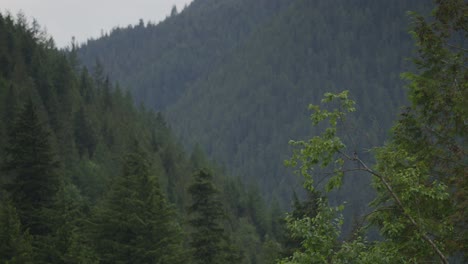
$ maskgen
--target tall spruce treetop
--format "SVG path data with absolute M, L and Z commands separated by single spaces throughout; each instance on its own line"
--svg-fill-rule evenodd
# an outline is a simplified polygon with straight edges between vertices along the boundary
M 124 158 L 123 174 L 117 178 L 108 195 L 101 206 L 97 208 L 93 218 L 93 234 L 95 242 L 95 247 L 102 263 L 184 263 L 185 254 L 183 253 L 180 229 L 173 219 L 175 215 L 162 193 L 156 178 L 151 175 L 150 164 L 146 155 L 143 151 L 138 148 Z
M 194 230 L 191 236 L 192 238 L 191 245 L 193 249 L 193 256 L 195 263 L 204 263 L 208 264 L 215 263 L 222 263 L 222 244 L 225 239 L 224 229 L 222 225 L 222 220 L 225 217 L 221 201 L 216 197 L 219 192 L 213 183 L 213 175 L 205 169 L 201 169 L 194 175 L 195 181 L 189 188 L 189 192 L 192 197 L 192 203 L 188 210 L 191 216 L 190 223 Z
M 461 252 L 468 252 L 468 202 L 466 198 L 468 190 L 468 179 L 467 175 L 468 167 L 467 159 L 468 145 L 467 141 L 468 121 L 468 46 L 466 42 L 468 35 L 468 2 L 461 0 L 437 0 L 437 8 L 433 11 L 434 19 L 426 19 L 422 16 L 414 14 L 414 28 L 413 33 L 418 50 L 418 55 L 413 60 L 419 71 L 403 74 L 410 82 L 409 87 L 410 97 L 412 104 L 401 116 L 394 128 L 394 141 L 404 150 L 413 154 L 419 161 L 427 164 L 427 170 L 430 178 L 425 180 L 427 185 L 433 180 L 441 182 L 451 190 L 449 199 L 450 203 L 442 208 L 438 208 L 431 204 L 427 204 L 436 212 L 429 212 L 435 217 L 438 211 L 445 211 L 448 215 L 447 226 L 453 226 L 456 231 L 436 235 L 442 240 L 452 240 L 447 245 L 447 251 L 452 253 Z M 449 234 L 455 234 L 452 238 Z
M 53 201 L 61 183 L 57 170 L 58 164 L 54 156 L 51 145 L 49 141 L 49 134 L 45 127 L 41 124 L 32 100 L 28 100 L 24 108 L 20 113 L 11 130 L 8 144 L 5 150 L 5 159 L 3 168 L 12 178 L 11 182 L 6 186 L 10 193 L 14 205 L 17 209 L 23 226 L 30 229 L 31 234 L 36 235 L 45 233 L 44 225 L 36 211 L 42 208 L 46 208 L 52 206 Z

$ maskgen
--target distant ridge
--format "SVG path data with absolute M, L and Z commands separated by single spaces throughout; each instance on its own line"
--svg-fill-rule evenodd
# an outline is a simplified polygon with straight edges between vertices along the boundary
M 413 48 L 411 38 L 407 31 L 410 22 L 406 11 L 427 13 L 430 1 L 373 1 L 369 0 L 351 1 L 328 0 L 260 1 L 224 1 L 196 0 L 179 14 L 157 25 L 141 26 L 116 30 L 107 37 L 89 42 L 78 51 L 81 59 L 86 65 L 92 65 L 97 57 L 108 69 L 111 76 L 125 86 L 136 87 L 132 91 L 136 99 L 155 109 L 161 109 L 167 114 L 169 122 L 188 148 L 198 141 L 214 160 L 221 163 L 231 173 L 258 184 L 268 198 L 278 197 L 284 205 L 288 205 L 292 190 L 298 186 L 297 179 L 283 165 L 283 160 L 290 155 L 288 140 L 310 136 L 307 107 L 308 103 L 316 103 L 326 91 L 350 90 L 350 94 L 358 103 L 358 113 L 350 119 L 344 133 L 349 147 L 363 152 L 383 142 L 399 108 L 405 104 L 404 84 L 399 77 L 400 73 L 409 70 L 404 59 L 410 56 Z M 368 180 L 360 178 L 342 190 L 348 196 L 368 184 Z M 357 203 L 361 198 L 346 199 L 351 203 Z

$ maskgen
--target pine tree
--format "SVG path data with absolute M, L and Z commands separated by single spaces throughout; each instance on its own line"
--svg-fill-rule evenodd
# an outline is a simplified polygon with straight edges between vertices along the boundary
M 2 102 L 0 111 L 2 114 L 0 117 L 0 121 L 3 125 L 0 128 L 0 157 L 3 156 L 4 147 L 6 144 L 8 137 L 8 130 L 12 127 L 17 113 L 18 107 L 18 97 L 17 93 L 11 83 L 7 89 L 6 94 Z
M 80 158 L 87 154 L 92 158 L 98 142 L 95 130 L 92 125 L 85 111 L 84 107 L 81 107 L 79 111 L 75 115 L 74 129 L 75 139 L 75 143 L 77 147 Z
M 95 238 L 95 247 L 102 263 L 183 263 L 185 255 L 182 249 L 181 232 L 175 220 L 175 215 L 161 191 L 156 178 L 151 175 L 150 166 L 146 155 L 141 149 L 136 149 L 125 157 L 122 175 L 117 178 L 105 200 L 96 210 L 92 222 L 91 230 Z
M 9 263 L 13 264 L 18 263 L 33 263 L 32 258 L 32 244 L 31 246 L 32 239 L 28 232 L 23 230 L 16 210 L 9 201 L 1 201 L 0 208 L 0 263 Z
M 49 252 L 54 252 L 49 258 L 54 263 L 97 263 L 97 258 L 95 253 L 90 247 L 89 239 L 84 231 L 84 223 L 87 218 L 85 211 L 86 207 L 85 202 L 78 189 L 72 184 L 66 184 L 59 190 L 52 210 L 53 214 L 51 221 L 55 227 L 53 235 L 48 239 Z
M 225 216 L 222 204 L 217 196 L 219 192 L 213 183 L 213 176 L 205 169 L 201 169 L 194 175 L 195 181 L 189 188 L 189 192 L 192 197 L 192 203 L 188 210 L 191 216 L 190 223 L 194 231 L 191 235 L 191 244 L 193 251 L 193 256 L 195 263 L 203 263 L 207 264 L 216 263 L 222 263 L 223 246 L 222 245 L 226 238 L 222 222 Z
M 18 212 L 19 217 L 24 228 L 29 230 L 32 235 L 44 235 L 50 232 L 44 209 L 51 208 L 53 201 L 61 183 L 60 178 L 57 172 L 58 163 L 55 159 L 49 139 L 49 134 L 45 127 L 41 124 L 32 100 L 28 100 L 24 108 L 20 113 L 11 130 L 8 144 L 5 150 L 5 159 L 3 168 L 12 178 L 11 182 L 6 186 L 11 196 L 12 201 Z
M 430 200 L 425 205 L 426 199 L 422 197 L 415 200 L 415 211 L 427 218 L 426 223 L 432 230 L 431 235 L 443 241 L 451 241 L 446 246 L 446 251 L 456 255 L 464 252 L 467 261 L 468 243 L 468 203 L 466 198 L 468 194 L 467 159 L 468 145 L 467 140 L 468 122 L 468 109 L 467 105 L 468 95 L 468 53 L 466 42 L 468 35 L 468 2 L 461 0 L 451 0 L 443 1 L 439 0 L 431 18 L 427 19 L 420 15 L 413 13 L 413 35 L 415 39 L 418 53 L 413 59 L 414 64 L 421 70 L 417 72 L 405 73 L 404 77 L 409 80 L 409 96 L 412 104 L 400 117 L 394 128 L 394 140 L 399 149 L 412 154 L 414 159 L 420 164 L 425 164 L 424 170 L 427 174 L 417 179 L 417 183 L 424 183 L 425 187 L 433 188 L 439 184 L 450 190 L 449 203 L 441 203 L 437 204 Z M 448 231 L 443 228 L 436 230 L 437 222 L 446 228 L 452 226 L 456 232 Z M 380 163 L 385 167 L 391 167 L 384 156 Z M 427 208 L 425 213 L 420 212 L 421 207 Z M 389 154 L 392 149 L 388 148 Z

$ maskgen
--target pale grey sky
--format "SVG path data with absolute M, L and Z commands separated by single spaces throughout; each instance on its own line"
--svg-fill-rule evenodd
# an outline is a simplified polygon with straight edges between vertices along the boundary
M 125 27 L 130 24 L 137 24 L 141 17 L 145 22 L 149 21 L 158 22 L 164 19 L 170 13 L 172 6 L 176 5 L 179 11 L 183 9 L 184 5 L 188 4 L 193 0 L 0 0 L 0 10 L 3 14 L 8 9 L 15 17 L 19 10 L 23 11 L 28 19 L 34 18 L 38 20 L 39 24 L 53 37 L 58 47 L 62 48 L 70 44 L 72 36 L 75 36 L 77 41 L 81 43 L 92 37 L 96 38 L 101 35 L 101 30 L 107 32 L 116 26 L 120 26 Z

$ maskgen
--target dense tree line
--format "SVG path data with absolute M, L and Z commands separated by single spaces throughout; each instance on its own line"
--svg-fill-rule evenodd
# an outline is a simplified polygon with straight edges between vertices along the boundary
M 245 179 L 254 179 L 258 181 L 264 193 L 277 195 L 284 205 L 289 205 L 291 189 L 298 185 L 297 177 L 284 168 L 283 163 L 290 149 L 286 143 L 292 138 L 304 138 L 316 132 L 306 130 L 307 117 L 306 112 L 308 103 L 318 101 L 325 91 L 350 90 L 361 111 L 353 115 L 346 124 L 346 142 L 364 157 L 371 146 L 384 142 L 395 113 L 406 101 L 399 74 L 411 66 L 404 61 L 412 52 L 411 38 L 407 31 L 409 20 L 405 12 L 423 10 L 428 1 L 408 1 L 386 2 L 362 1 L 358 3 L 346 1 L 291 1 L 289 6 L 256 29 L 233 53 L 229 54 L 222 65 L 194 82 L 191 87 L 167 112 L 168 119 L 174 123 L 174 130 L 181 134 L 186 144 L 196 141 L 205 147 L 206 152 L 226 166 L 230 172 Z M 342 200 L 344 196 L 351 203 L 356 205 L 364 202 L 354 195 L 356 190 L 366 190 L 370 179 L 362 178 L 354 181 L 349 181 L 341 192 L 334 195 L 334 200 Z M 362 214 L 364 209 L 355 207 L 353 213 Z
M 399 59 L 389 59 L 391 47 L 406 37 L 369 37 L 379 33 L 364 22 L 382 7 L 363 1 L 349 7 L 338 1 L 296 1 L 283 6 L 281 1 L 257 2 L 268 6 L 261 19 L 249 20 L 252 32 L 243 32 L 246 41 L 226 48 L 216 69 L 198 68 L 206 75 L 174 93 L 183 97 L 169 108 L 173 126 L 183 127 L 178 107 L 189 107 L 190 131 L 203 145 L 193 145 L 190 156 L 179 145 L 161 113 L 135 106 L 131 95 L 107 75 L 107 65 L 97 58 L 89 69 L 81 66 L 75 42 L 68 50 L 59 51 L 35 21 L 31 24 L 22 16 L 0 15 L 0 230 L 0 261 L 7 263 L 277 263 L 417 263 L 438 260 L 444 263 L 466 260 L 466 106 L 467 92 L 466 71 L 467 4 L 460 0 L 439 1 L 431 19 L 413 13 L 412 32 L 416 41 L 415 69 L 403 75 L 409 82 L 409 105 L 398 118 L 385 145 L 364 154 L 361 149 L 381 141 L 386 124 L 391 122 L 383 112 L 392 112 L 403 96 L 382 86 L 371 89 L 366 80 L 394 82 L 394 73 L 401 65 Z M 282 193 L 271 195 L 267 204 L 259 190 L 284 191 L 290 186 L 282 184 L 280 189 L 273 188 L 274 182 L 259 172 L 263 185 L 246 184 L 238 177 L 230 177 L 204 155 L 203 147 L 211 154 L 233 158 L 242 153 L 273 161 L 287 153 L 272 145 L 286 131 L 300 140 L 290 141 L 293 155 L 285 164 L 295 167 L 304 178 L 305 195 L 293 193 L 291 213 L 283 220 L 282 207 L 286 199 Z M 321 102 L 328 106 L 309 105 L 314 137 L 302 141 L 305 131 L 298 119 L 287 117 L 289 111 L 301 111 L 291 106 L 318 97 L 320 83 L 330 90 Z M 196 1 L 180 14 L 175 9 L 165 23 L 180 23 L 179 16 L 210 10 L 225 10 L 227 15 L 246 8 L 243 2 L 224 2 Z M 358 214 L 356 203 L 370 198 L 372 211 L 350 224 L 345 207 Z M 381 14 L 387 16 L 407 7 L 407 3 L 399 2 Z M 354 189 L 366 185 L 365 177 L 372 178 L 373 193 Z M 273 171 L 277 167 L 267 168 L 269 163 L 258 162 L 252 171 Z M 320 13 L 330 2 L 336 9 L 332 15 Z M 375 108 L 365 99 L 381 100 L 386 104 Z M 227 113 L 237 118 L 234 124 L 223 123 Z M 345 33 L 356 28 L 364 30 L 351 38 Z M 367 47 L 350 40 L 370 38 Z M 231 164 L 248 166 L 256 160 L 237 161 Z M 351 22 L 345 26 L 336 20 L 349 16 Z M 161 28 L 141 23 L 134 29 Z M 346 83 L 351 92 L 335 92 Z M 244 116 L 236 114 L 236 107 L 244 107 Z M 219 140 L 227 135 L 234 137 L 234 142 Z M 325 63 L 319 67 L 311 62 L 316 60 Z M 356 92 L 357 103 L 348 97 Z M 252 115 L 257 118 L 247 122 L 243 119 Z M 327 32 L 334 32 L 333 45 Z M 341 200 L 351 201 L 351 205 L 342 205 Z M 303 90 L 306 83 L 315 89 Z M 365 111 L 366 115 L 355 114 L 356 110 Z M 277 119 L 268 118 L 275 111 Z M 360 81 L 361 89 L 353 87 Z M 378 46 L 380 54 L 370 44 Z
M 263 199 L 248 200 L 244 197 L 255 196 L 237 179 L 229 177 L 207 159 L 200 148 L 195 148 L 191 155 L 187 155 L 176 141 L 162 114 L 142 107 L 135 107 L 131 95 L 107 76 L 105 68 L 98 62 L 90 69 L 80 66 L 74 42 L 68 50 L 57 50 L 52 39 L 45 35 L 36 22 L 29 23 L 21 13 L 16 18 L 3 13 L 0 17 L 0 122 L 0 254 L 1 263 L 204 263 L 203 247 L 207 247 L 213 263 L 225 263 L 228 259 L 233 263 L 266 263 L 267 251 L 275 252 L 279 247 L 270 223 L 276 220 L 268 210 Z M 211 241 L 206 246 L 198 241 Z M 212 231 L 206 233 L 206 225 Z
M 287 143 L 291 138 L 304 138 L 315 132 L 307 130 L 306 106 L 311 102 L 316 102 L 324 92 L 348 89 L 359 105 L 360 111 L 354 114 L 345 125 L 347 130 L 344 140 L 359 152 L 362 158 L 370 158 L 368 149 L 383 142 L 388 134 L 394 114 L 406 101 L 400 73 L 412 67 L 405 60 L 412 52 L 411 36 L 407 33 L 409 21 L 406 11 L 430 12 L 430 1 L 315 1 L 295 0 L 243 1 L 235 0 L 213 1 L 194 1 L 190 6 L 159 24 L 139 25 L 115 29 L 102 38 L 89 41 L 77 51 L 86 65 L 93 65 L 96 57 L 107 67 L 115 78 L 123 83 L 133 84 L 132 92 L 139 102 L 145 102 L 148 107 L 164 111 L 176 134 L 180 135 L 185 148 L 190 150 L 197 141 L 209 156 L 225 167 L 227 171 L 247 182 L 257 182 L 263 195 L 271 202 L 276 199 L 282 208 L 290 207 L 291 190 L 299 188 L 301 181 L 282 165 L 290 149 Z M 347 200 L 351 204 L 345 212 L 347 218 L 357 217 L 367 210 L 359 206 L 371 200 L 370 179 L 365 177 L 352 181 L 347 181 L 343 189 L 333 194 L 332 201 Z M 355 190 L 365 190 L 367 197 L 357 196 Z
M 190 6 L 179 12 L 174 8 L 169 17 L 159 24 L 155 24 L 149 20 L 146 24 L 142 19 L 136 25 L 120 28 L 115 28 L 98 39 L 87 40 L 85 45 L 80 46 L 78 53 L 83 63 L 88 66 L 94 65 L 96 58 L 104 64 L 111 78 L 120 81 L 124 86 L 132 87 L 132 93 L 138 103 L 142 102 L 151 109 L 161 110 L 173 104 L 186 91 L 190 84 L 217 67 L 224 59 L 225 55 L 233 50 L 259 25 L 288 4 L 286 0 L 262 0 L 254 1 L 240 0 L 208 1 L 193 1 Z
M 343 219 L 338 216 L 343 206 L 334 207 L 318 196 L 315 200 L 315 215 L 289 215 L 287 219 L 290 232 L 301 241 L 299 249 L 279 263 L 465 263 L 468 257 L 466 243 L 466 202 L 459 199 L 467 195 L 466 182 L 467 122 L 468 113 L 465 105 L 468 98 L 467 66 L 468 58 L 465 40 L 468 35 L 468 5 L 465 0 L 438 1 L 431 18 L 413 13 L 412 32 L 414 36 L 418 53 L 413 59 L 413 63 L 418 66 L 417 70 L 403 74 L 409 81 L 409 97 L 411 104 L 403 111 L 394 124 L 391 136 L 386 144 L 373 150 L 376 160 L 375 167 L 366 163 L 338 137 L 339 123 L 344 121 L 349 113 L 356 111 L 355 102 L 348 98 L 348 91 L 340 93 L 327 93 L 321 103 L 326 104 L 337 102 L 336 110 L 322 105 L 310 105 L 312 125 L 327 123 L 321 134 L 304 141 L 300 140 L 290 142 L 296 148 L 288 164 L 296 167 L 305 178 L 304 187 L 314 193 L 320 177 L 319 166 L 328 168 L 332 176 L 326 183 L 327 191 L 341 187 L 344 179 L 368 174 L 372 176 L 376 196 L 372 202 L 373 211 L 363 219 L 364 225 L 358 226 L 352 236 L 347 240 L 338 239 Z M 370 228 L 377 228 L 382 238 L 371 242 L 367 235 Z M 358 171 L 360 175 L 350 173 Z

